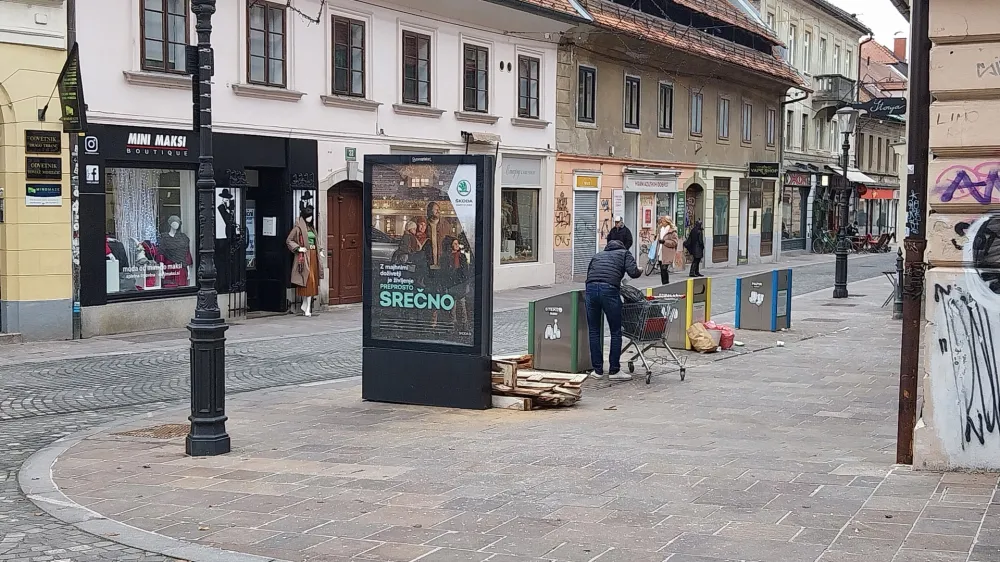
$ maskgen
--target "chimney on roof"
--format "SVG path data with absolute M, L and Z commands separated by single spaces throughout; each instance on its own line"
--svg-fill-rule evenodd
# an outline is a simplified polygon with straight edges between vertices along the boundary
M 895 37 L 893 51 L 895 57 L 902 62 L 907 62 L 908 56 L 908 41 L 906 37 Z

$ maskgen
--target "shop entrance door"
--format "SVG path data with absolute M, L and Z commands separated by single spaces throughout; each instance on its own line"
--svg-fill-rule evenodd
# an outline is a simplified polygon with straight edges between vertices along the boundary
M 329 273 L 329 305 L 359 303 L 362 299 L 362 249 L 363 241 L 362 198 L 362 185 L 356 181 L 344 181 L 329 189 L 327 203 L 327 256 Z
M 288 308 L 286 289 L 289 285 L 290 279 L 291 255 L 284 242 L 291 227 L 288 218 L 289 213 L 284 192 L 281 188 L 281 170 L 261 170 L 259 172 L 258 186 L 248 188 L 246 199 L 255 201 L 255 218 L 256 268 L 247 272 L 247 303 L 249 311 L 284 313 Z

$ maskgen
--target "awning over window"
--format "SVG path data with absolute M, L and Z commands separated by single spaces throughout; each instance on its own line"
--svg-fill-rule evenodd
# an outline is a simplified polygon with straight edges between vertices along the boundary
M 865 184 L 873 184 L 877 181 L 866 175 L 856 168 L 848 168 L 847 175 L 847 179 L 851 182 Z M 843 170 L 827 166 L 827 169 L 839 176 L 843 176 Z

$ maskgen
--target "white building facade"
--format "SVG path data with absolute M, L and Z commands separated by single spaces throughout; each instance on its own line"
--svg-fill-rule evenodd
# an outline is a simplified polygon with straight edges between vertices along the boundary
M 320 283 L 321 299 L 334 305 L 361 302 L 363 230 L 377 225 L 361 225 L 363 164 L 365 155 L 417 153 L 496 153 L 495 260 L 494 287 L 500 289 L 549 283 L 555 279 L 551 219 L 555 165 L 555 103 L 556 56 L 559 33 L 586 15 L 539 8 L 528 11 L 486 1 L 442 0 L 429 5 L 419 1 L 298 0 L 290 10 L 285 3 L 260 0 L 219 0 L 212 22 L 215 65 L 212 104 L 217 192 L 216 258 L 223 314 L 233 317 L 257 313 L 284 313 L 295 299 L 287 280 L 292 257 L 283 243 L 301 204 L 316 206 L 321 246 L 327 247 L 324 279 Z M 82 167 L 88 175 L 81 197 L 81 233 L 84 284 L 82 298 L 85 335 L 184 326 L 193 311 L 197 221 L 194 185 L 198 136 L 192 129 L 191 79 L 184 71 L 183 45 L 196 43 L 195 19 L 186 0 L 106 0 L 98 10 L 85 5 L 76 14 L 90 131 L 81 141 Z M 517 208 L 517 242 L 503 243 L 502 233 L 511 230 L 504 206 Z M 401 225 L 379 227 L 391 239 L 402 235 Z

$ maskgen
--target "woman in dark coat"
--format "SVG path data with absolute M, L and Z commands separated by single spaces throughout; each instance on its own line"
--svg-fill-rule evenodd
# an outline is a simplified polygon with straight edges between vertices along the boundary
M 700 265 L 701 261 L 704 257 L 705 244 L 704 239 L 704 230 L 701 220 L 696 220 L 684 243 L 684 247 L 691 256 L 692 260 L 689 275 L 691 277 L 700 277 L 704 276 L 700 272 Z

